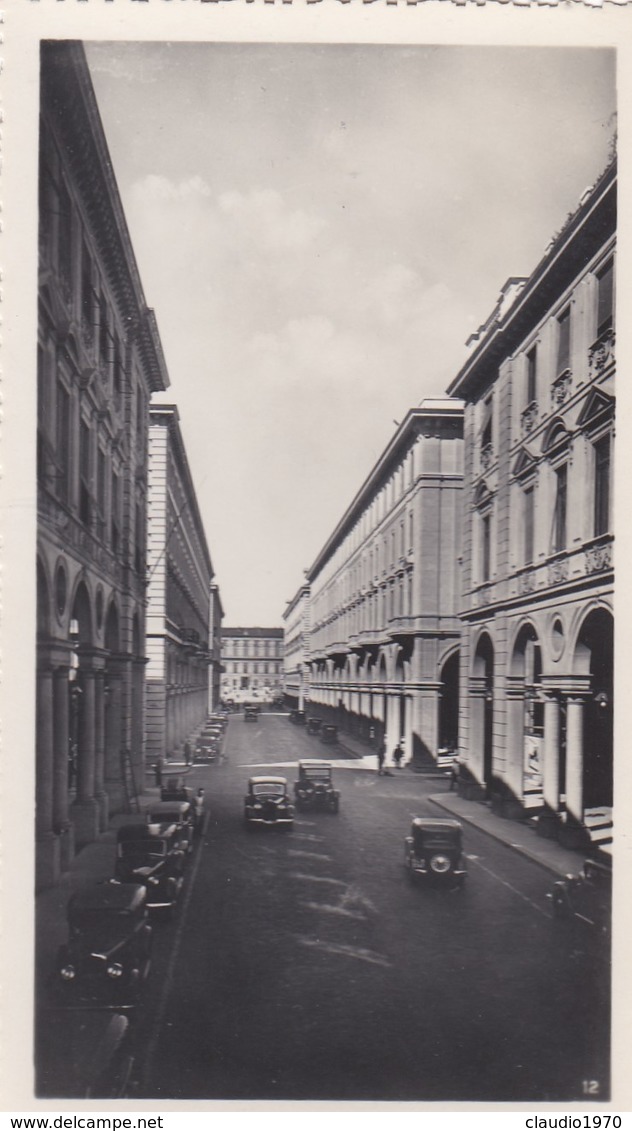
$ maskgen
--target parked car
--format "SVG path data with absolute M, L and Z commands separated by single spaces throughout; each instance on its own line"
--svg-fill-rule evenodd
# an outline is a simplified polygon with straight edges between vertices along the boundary
M 194 763 L 201 764 L 215 763 L 218 757 L 220 741 L 218 736 L 202 735 L 196 740 L 196 748 L 194 756 Z
M 306 715 L 305 711 L 301 710 L 294 710 L 294 709 L 290 711 L 289 717 L 289 721 L 296 725 L 305 725 L 306 721 Z
M 332 724 L 322 724 L 320 730 L 320 741 L 326 744 L 336 744 L 338 740 L 338 727 Z
M 612 869 L 609 863 L 586 859 L 579 874 L 570 874 L 556 882 L 547 896 L 552 902 L 555 917 L 568 919 L 576 918 L 606 933 L 610 932 L 612 903 Z
M 438 885 L 463 886 L 467 873 L 466 864 L 462 849 L 462 824 L 455 819 L 427 818 L 415 817 L 412 822 L 411 833 L 405 840 L 405 852 L 406 864 L 411 879 L 419 878 Z
M 97 1003 L 102 1006 L 126 1007 L 135 1004 L 149 970 L 152 929 L 148 922 L 145 885 L 136 882 L 116 884 L 106 883 L 88 885 L 75 893 L 68 902 L 67 915 L 69 934 L 68 942 L 57 952 L 56 981 L 61 993 L 72 1003 Z
M 335 813 L 339 811 L 340 792 L 333 787 L 332 763 L 314 760 L 299 761 L 298 768 L 299 776 L 294 785 L 294 789 L 297 810 L 322 808 Z
M 247 706 L 244 710 L 244 721 L 249 722 L 257 722 L 259 718 L 259 708 L 252 706 Z
M 117 836 L 117 856 L 115 868 L 115 881 L 123 883 L 141 883 L 145 886 L 147 895 L 147 907 L 152 910 L 161 909 L 172 911 L 175 907 L 183 885 L 186 849 L 181 843 L 180 833 L 176 824 L 141 824 L 136 823 L 120 827 Z
M 148 824 L 176 825 L 181 846 L 187 854 L 191 854 L 194 847 L 195 823 L 195 816 L 191 804 L 185 800 L 170 800 L 162 799 L 146 808 L 145 813 Z
M 177 801 L 189 803 L 193 814 L 194 830 L 197 835 L 202 832 L 204 818 L 204 790 L 201 786 L 196 790 L 187 786 L 182 775 L 167 777 L 161 789 L 161 801 L 170 802 Z
M 319 734 L 321 727 L 321 720 L 317 718 L 313 717 L 307 717 L 307 733 L 312 734 Z
M 284 777 L 272 776 L 256 776 L 249 779 L 247 795 L 244 800 L 244 816 L 248 825 L 262 824 L 283 827 L 291 827 L 294 819 L 294 807 L 289 796 L 287 781 Z
M 134 1027 L 130 1022 L 130 1011 L 114 1011 L 110 1009 L 83 1007 L 79 1009 L 65 1007 L 44 1010 L 38 1015 L 36 1029 L 36 1092 L 39 1097 L 89 1099 L 119 1099 L 128 1095 L 132 1086 L 136 1059 Z

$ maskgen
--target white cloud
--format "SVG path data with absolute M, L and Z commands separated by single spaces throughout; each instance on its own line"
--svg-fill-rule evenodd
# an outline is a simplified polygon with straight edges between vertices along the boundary
M 326 226 L 325 220 L 319 216 L 300 209 L 290 210 L 280 193 L 275 190 L 253 190 L 246 194 L 235 191 L 222 193 L 217 202 L 221 213 L 232 220 L 242 239 L 246 239 L 266 252 L 281 250 L 299 251 L 309 246 Z

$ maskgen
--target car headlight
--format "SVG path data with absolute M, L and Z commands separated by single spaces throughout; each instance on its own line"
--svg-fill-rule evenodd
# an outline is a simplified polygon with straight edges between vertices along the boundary
M 259 809 L 259 811 L 262 807 L 261 803 L 257 802 L 255 802 L 254 805 L 254 809 Z
M 123 974 L 123 966 L 119 963 L 113 963 L 107 967 L 106 974 L 111 978 L 116 979 L 120 978 Z
M 151 876 L 147 877 L 147 882 L 155 886 L 159 884 L 160 882 L 159 878 L 155 876 Z
M 76 975 L 76 971 L 74 967 L 70 964 L 61 967 L 60 974 L 61 978 L 65 981 L 72 981 Z

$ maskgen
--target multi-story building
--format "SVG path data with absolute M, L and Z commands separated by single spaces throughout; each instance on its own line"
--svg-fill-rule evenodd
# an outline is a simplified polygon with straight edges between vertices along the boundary
M 149 448 L 149 529 L 147 563 L 149 574 L 146 648 L 148 659 L 147 676 L 147 756 L 153 760 L 182 751 L 185 741 L 207 717 L 209 697 L 209 667 L 214 663 L 210 638 L 213 569 L 182 437 L 176 405 L 155 404 L 150 407 Z
M 74 42 L 43 43 L 41 59 L 38 380 L 37 685 L 37 882 L 40 887 L 55 882 L 79 846 L 93 840 L 144 774 L 144 660 L 146 584 L 147 406 L 151 394 L 168 386 L 168 376 L 152 310 L 147 309 L 82 46 Z
M 213 711 L 220 703 L 221 695 L 221 673 L 222 669 L 221 642 L 221 633 L 222 621 L 224 613 L 218 585 L 211 584 L 210 606 L 209 647 L 211 658 L 209 670 L 209 712 Z
M 265 700 L 281 696 L 283 692 L 283 628 L 245 627 L 224 627 L 221 632 L 222 640 L 222 671 L 221 694 L 223 699 L 236 702 L 259 698 Z
M 284 697 L 287 705 L 294 709 L 304 710 L 306 698 L 309 691 L 309 673 L 310 585 L 305 581 L 287 606 L 283 616 L 285 622 L 284 639 Z
M 406 758 L 422 762 L 436 759 L 438 749 L 455 747 L 459 676 L 459 625 L 463 406 L 458 400 L 429 399 L 411 409 L 309 570 L 311 630 L 309 636 L 310 700 L 317 714 L 362 737 L 384 739 L 389 754 L 401 740 Z
M 611 498 L 614 428 L 614 279 L 616 220 L 616 167 L 613 163 L 581 201 L 528 280 L 512 280 L 469 358 L 448 391 L 465 399 L 465 473 L 467 506 L 464 513 L 462 674 L 460 748 L 471 785 L 518 813 L 528 806 L 542 809 L 541 828 L 556 831 L 566 840 L 607 837 L 612 801 L 613 639 L 613 536 Z

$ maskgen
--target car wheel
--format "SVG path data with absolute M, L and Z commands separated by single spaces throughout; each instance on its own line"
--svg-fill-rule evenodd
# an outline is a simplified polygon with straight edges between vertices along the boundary
M 567 919 L 570 915 L 570 908 L 568 898 L 565 892 L 558 889 L 553 891 L 553 900 L 552 898 L 554 916 L 559 919 Z

